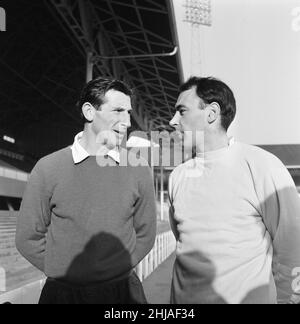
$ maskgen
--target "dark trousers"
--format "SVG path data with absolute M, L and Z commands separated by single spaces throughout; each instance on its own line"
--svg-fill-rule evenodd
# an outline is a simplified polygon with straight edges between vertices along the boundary
M 130 277 L 117 281 L 92 285 L 84 287 L 79 287 L 64 283 L 58 280 L 51 279 L 47 279 L 40 298 L 39 304 L 147 304 L 147 302 L 143 288 L 143 287 L 139 279 L 134 272 Z

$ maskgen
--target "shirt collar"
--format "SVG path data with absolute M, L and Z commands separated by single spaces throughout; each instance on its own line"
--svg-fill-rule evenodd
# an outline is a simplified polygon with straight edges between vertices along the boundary
M 91 155 L 81 146 L 80 141 L 81 137 L 82 139 L 83 133 L 83 132 L 80 133 L 75 136 L 75 137 L 73 145 L 71 147 L 72 152 L 73 160 L 75 164 L 78 164 L 82 162 L 87 159 Z M 119 164 L 120 164 L 120 153 L 116 150 L 110 150 L 106 155 L 113 159 L 113 160 Z

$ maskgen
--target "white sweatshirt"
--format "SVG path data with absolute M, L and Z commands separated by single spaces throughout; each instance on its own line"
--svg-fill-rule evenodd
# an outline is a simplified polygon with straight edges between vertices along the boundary
M 206 153 L 177 167 L 170 176 L 169 187 L 171 224 L 177 240 L 177 258 L 175 262 L 172 289 L 172 302 L 177 304 L 226 303 L 234 304 L 245 303 L 288 303 L 300 287 L 297 283 L 297 267 L 300 273 L 300 200 L 294 182 L 284 165 L 273 155 L 256 147 L 239 143 L 234 143 L 227 148 Z

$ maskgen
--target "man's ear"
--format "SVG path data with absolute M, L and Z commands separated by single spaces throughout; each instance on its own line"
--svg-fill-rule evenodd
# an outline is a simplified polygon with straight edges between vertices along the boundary
M 82 107 L 82 111 L 83 115 L 87 121 L 92 122 L 94 119 L 95 112 L 95 108 L 91 104 L 87 102 L 88 103 L 84 103 Z
M 219 104 L 215 102 L 214 102 L 210 104 L 208 108 L 209 113 L 208 114 L 208 122 L 209 124 L 213 124 L 219 117 L 221 114 L 221 109 Z

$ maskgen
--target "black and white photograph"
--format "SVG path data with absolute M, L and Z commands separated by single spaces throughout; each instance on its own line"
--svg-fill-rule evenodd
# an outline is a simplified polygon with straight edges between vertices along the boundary
M 0 0 L 0 305 L 81 305 L 92 304 L 101 305 L 100 320 L 201 320 L 201 305 L 240 304 L 300 304 L 300 0 Z

